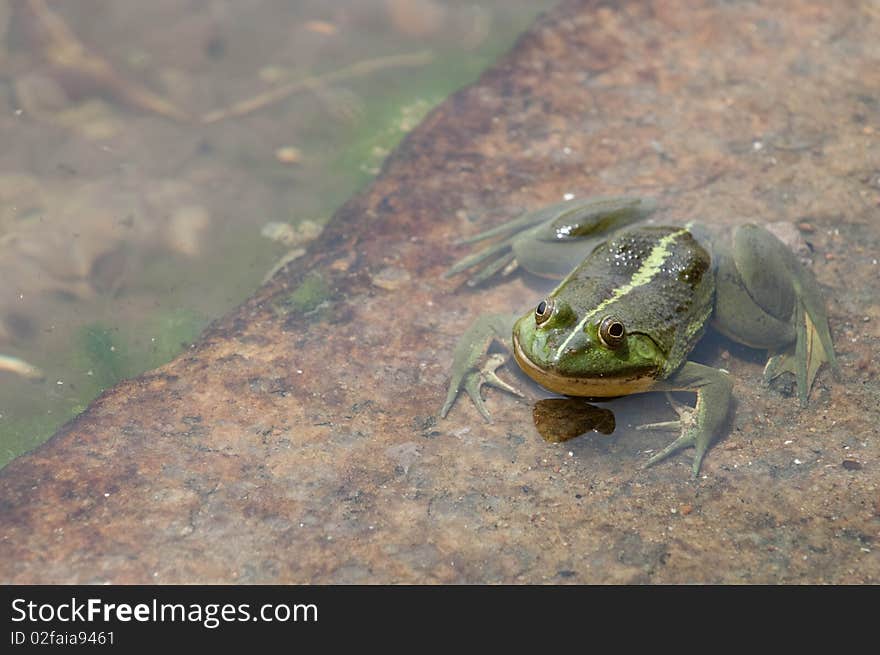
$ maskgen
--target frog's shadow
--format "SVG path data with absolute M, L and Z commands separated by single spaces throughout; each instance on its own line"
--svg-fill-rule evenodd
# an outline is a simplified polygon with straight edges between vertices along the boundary
M 731 359 L 751 363 L 763 367 L 767 357 L 766 351 L 753 348 L 733 340 L 714 329 L 710 324 L 705 333 L 692 350 L 687 359 L 716 368 L 723 368 L 725 358 L 721 354 L 727 352 Z

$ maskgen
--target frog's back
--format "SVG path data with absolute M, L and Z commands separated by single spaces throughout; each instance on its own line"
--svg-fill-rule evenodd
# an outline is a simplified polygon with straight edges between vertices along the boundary
M 676 369 L 702 334 L 703 328 L 712 310 L 714 287 L 710 256 L 686 227 L 642 226 L 621 232 L 596 247 L 559 288 L 572 305 L 577 305 L 579 313 L 596 321 L 613 314 L 624 323 L 628 332 L 648 334 L 668 356 L 670 371 Z

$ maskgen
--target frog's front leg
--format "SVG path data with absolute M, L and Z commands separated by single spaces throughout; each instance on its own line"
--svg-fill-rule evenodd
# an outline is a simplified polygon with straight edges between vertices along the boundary
M 450 382 L 446 399 L 440 413 L 441 418 L 445 418 L 463 388 L 486 421 L 490 421 L 491 417 L 482 399 L 481 388 L 484 384 L 498 388 L 521 397 L 523 394 L 499 378 L 494 371 L 506 361 L 507 356 L 499 354 L 488 355 L 488 349 L 494 340 L 501 342 L 509 352 L 511 329 L 516 317 L 500 314 L 485 314 L 477 318 L 461 337 L 455 349 Z
M 678 438 L 646 462 L 645 467 L 651 466 L 684 448 L 693 446 L 695 450 L 692 471 L 694 478 L 698 475 L 703 458 L 710 445 L 719 435 L 729 412 L 731 404 L 732 381 L 728 372 L 687 361 L 674 375 L 657 383 L 651 390 L 674 391 L 691 391 L 696 393 L 696 404 L 694 408 L 672 404 L 681 418 L 677 421 L 641 425 L 637 429 L 674 428 L 680 429 L 680 434 Z

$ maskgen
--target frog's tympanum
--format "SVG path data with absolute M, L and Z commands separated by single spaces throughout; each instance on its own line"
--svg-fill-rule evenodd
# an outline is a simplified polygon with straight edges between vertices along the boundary
M 523 267 L 526 271 L 563 280 L 523 316 L 484 315 L 476 319 L 462 337 L 455 351 L 449 390 L 440 415 L 445 417 L 463 387 L 486 420 L 490 419 L 479 390 L 485 383 L 522 395 L 493 372 L 505 361 L 502 355 L 486 356 L 490 343 L 497 339 L 509 349 L 522 370 L 546 389 L 569 396 L 608 398 L 650 391 L 695 391 L 695 407 L 672 403 L 680 420 L 640 426 L 644 428 L 675 428 L 680 436 L 646 462 L 647 467 L 686 447 L 695 447 L 692 471 L 696 477 L 706 451 L 724 425 L 732 401 L 730 373 L 687 360 L 709 322 L 724 335 L 747 346 L 771 351 L 763 376 L 767 382 L 784 372 L 794 373 L 800 405 L 805 406 L 818 369 L 824 361 L 837 370 L 825 308 L 814 277 L 774 235 L 757 225 L 742 225 L 723 238 L 697 226 L 633 225 L 653 211 L 652 203 L 635 197 L 569 201 L 533 212 L 464 241 L 470 243 L 498 236 L 498 242 L 456 263 L 446 275 L 454 275 L 477 266 L 468 284 L 477 285 L 500 271 Z

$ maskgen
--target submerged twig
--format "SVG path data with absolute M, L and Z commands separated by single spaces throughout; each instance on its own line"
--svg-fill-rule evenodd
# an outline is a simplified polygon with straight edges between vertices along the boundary
M 165 99 L 141 85 L 129 81 L 122 76 L 105 59 L 90 51 L 75 35 L 62 18 L 50 9 L 44 0 L 26 0 L 23 6 L 39 28 L 44 40 L 43 51 L 50 65 L 62 73 L 75 76 L 93 85 L 95 89 L 137 109 L 158 114 L 182 122 L 192 122 L 192 117 Z
M 250 98 L 222 109 L 212 111 L 201 116 L 200 121 L 206 125 L 230 118 L 244 116 L 288 97 L 299 91 L 318 88 L 347 79 L 364 76 L 383 69 L 394 68 L 415 67 L 425 65 L 432 61 L 433 55 L 429 50 L 416 53 L 382 57 L 363 61 L 327 74 L 311 76 L 291 81 Z
M 195 117 L 143 86 L 127 80 L 104 58 L 90 51 L 76 36 L 61 17 L 49 8 L 45 0 L 24 0 L 22 6 L 38 28 L 43 41 L 43 52 L 50 66 L 63 75 L 69 75 L 93 87 L 96 92 L 105 94 L 132 107 L 183 122 L 192 122 Z M 244 116 L 261 109 L 303 90 L 320 88 L 343 80 L 364 76 L 383 69 L 421 66 L 431 62 L 434 56 L 428 50 L 416 53 L 382 57 L 363 61 L 333 72 L 294 80 L 227 107 L 211 111 L 198 117 L 199 123 L 208 124 L 231 118 Z

